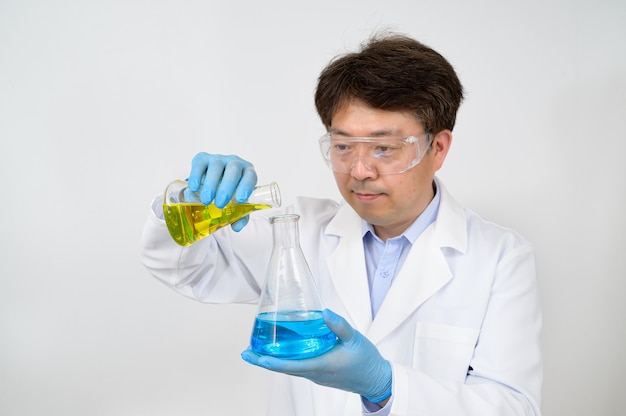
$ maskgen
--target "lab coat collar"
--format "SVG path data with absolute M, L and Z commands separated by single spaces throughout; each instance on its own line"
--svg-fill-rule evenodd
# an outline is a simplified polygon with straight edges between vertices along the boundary
M 327 226 L 326 233 L 339 236 L 341 240 L 328 259 L 332 279 L 338 294 L 355 328 L 367 336 L 372 342 L 377 343 L 396 328 L 425 301 L 448 282 L 453 277 L 444 254 L 444 249 L 450 249 L 464 253 L 467 245 L 467 227 L 465 210 L 457 203 L 447 191 L 440 180 L 436 179 L 441 195 L 441 201 L 436 221 L 429 226 L 416 241 L 396 277 L 373 322 L 371 316 L 370 297 L 365 265 L 360 216 L 346 203 L 342 204 L 337 213 Z

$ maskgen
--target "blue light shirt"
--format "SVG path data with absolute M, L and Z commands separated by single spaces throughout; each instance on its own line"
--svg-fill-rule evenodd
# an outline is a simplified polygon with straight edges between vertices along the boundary
M 435 195 L 433 199 L 419 217 L 406 229 L 402 235 L 389 239 L 385 242 L 376 236 L 372 225 L 363 220 L 363 240 L 368 281 L 370 290 L 370 298 L 372 318 L 375 317 L 395 277 L 405 260 L 413 244 L 426 228 L 436 220 L 440 202 L 440 193 L 437 188 L 436 182 L 432 182 L 435 189 Z M 368 414 L 384 416 L 389 414 L 390 406 L 393 399 L 388 402 L 386 407 L 382 408 L 377 404 L 369 402 L 362 397 L 363 404 Z
M 373 226 L 363 220 L 363 239 L 368 280 L 370 291 L 370 298 L 372 318 L 375 317 L 398 271 L 404 262 L 413 244 L 421 234 L 436 218 L 440 203 L 440 193 L 435 186 L 435 195 L 433 199 L 419 217 L 406 229 L 402 235 L 389 239 L 385 242 L 375 235 Z

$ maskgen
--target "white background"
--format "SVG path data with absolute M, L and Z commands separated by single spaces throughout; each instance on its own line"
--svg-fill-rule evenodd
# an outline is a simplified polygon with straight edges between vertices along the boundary
M 235 153 L 254 162 L 262 182 L 278 180 L 287 203 L 297 194 L 337 197 L 334 181 L 319 157 L 316 140 L 323 132 L 312 101 L 317 75 L 333 56 L 355 48 L 376 29 L 389 28 L 411 35 L 440 51 L 457 69 L 467 93 L 454 133 L 454 144 L 440 175 L 456 198 L 488 219 L 516 229 L 536 246 L 545 318 L 545 351 L 544 416 L 626 414 L 623 395 L 626 366 L 625 237 L 626 2 L 618 0 L 440 1 L 244 1 L 136 0 L 70 1 L 0 0 L 0 171 L 2 179 L 0 233 L 0 414 L 4 416 L 39 415 L 98 416 L 258 414 L 265 405 L 266 373 L 243 362 L 238 355 L 246 347 L 256 307 L 204 305 L 179 296 L 154 280 L 139 263 L 138 244 L 151 199 L 171 180 L 185 176 L 195 152 Z

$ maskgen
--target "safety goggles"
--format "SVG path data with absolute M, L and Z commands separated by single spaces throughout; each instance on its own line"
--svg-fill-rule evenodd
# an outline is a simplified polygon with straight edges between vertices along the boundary
M 411 136 L 404 138 L 370 137 L 346 137 L 328 132 L 319 139 L 321 152 L 324 159 L 334 172 L 341 173 L 351 173 L 359 160 L 367 170 L 374 170 L 378 175 L 397 174 L 405 172 L 420 163 L 431 144 L 432 138 L 431 134 L 426 134 L 421 137 Z

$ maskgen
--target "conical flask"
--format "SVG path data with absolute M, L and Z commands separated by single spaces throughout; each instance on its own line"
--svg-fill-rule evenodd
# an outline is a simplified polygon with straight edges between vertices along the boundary
M 233 199 L 224 208 L 219 208 L 213 203 L 205 206 L 201 201 L 199 192 L 191 192 L 188 188 L 188 181 L 176 180 L 168 185 L 164 194 L 163 204 L 164 218 L 169 232 L 173 240 L 181 246 L 188 246 L 204 238 L 215 231 L 240 219 L 254 211 L 281 206 L 281 195 L 277 182 L 255 187 L 251 195 L 245 203 L 238 203 Z
M 293 214 L 270 217 L 273 230 L 273 250 L 265 278 L 265 285 L 261 294 L 257 315 L 251 337 L 251 349 L 261 354 L 286 359 L 299 359 L 313 357 L 328 351 L 337 343 L 337 337 L 326 325 L 322 317 L 323 307 L 320 296 L 305 258 L 300 246 L 298 225 L 300 216 Z

